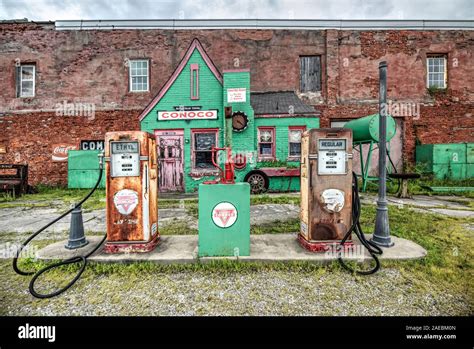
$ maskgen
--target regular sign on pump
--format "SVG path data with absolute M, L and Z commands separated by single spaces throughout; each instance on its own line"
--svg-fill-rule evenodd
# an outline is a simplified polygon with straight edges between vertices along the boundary
M 158 120 L 164 120 L 162 121 L 168 120 L 172 121 L 173 120 L 185 120 L 208 119 L 217 119 L 217 110 L 206 110 L 202 111 L 158 111 Z

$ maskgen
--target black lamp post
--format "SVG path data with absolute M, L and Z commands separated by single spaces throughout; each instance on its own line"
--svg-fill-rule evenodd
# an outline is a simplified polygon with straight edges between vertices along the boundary
M 394 244 L 391 240 L 390 233 L 388 211 L 388 204 L 386 196 L 386 155 L 387 157 L 386 130 L 387 102 L 387 63 L 384 61 L 379 63 L 379 147 L 379 177 L 378 196 L 376 214 L 375 230 L 372 239 L 373 242 L 380 246 L 386 247 L 390 247 Z

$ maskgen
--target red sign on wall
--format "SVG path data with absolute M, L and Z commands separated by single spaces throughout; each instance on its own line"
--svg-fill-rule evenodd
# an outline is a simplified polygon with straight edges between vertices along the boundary
M 158 111 L 158 120 L 188 120 L 211 119 L 217 119 L 217 110 L 207 110 L 203 111 Z
M 68 151 L 77 149 L 78 148 L 74 145 L 60 144 L 55 144 L 57 145 L 53 145 L 52 158 L 52 160 L 58 162 L 67 161 L 68 157 Z

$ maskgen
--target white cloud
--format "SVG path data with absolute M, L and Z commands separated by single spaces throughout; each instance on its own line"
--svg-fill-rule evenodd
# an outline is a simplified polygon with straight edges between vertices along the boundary
M 256 18 L 285 19 L 474 19 L 474 2 L 470 0 L 329 0 L 197 0 L 143 0 L 139 1 L 129 0 L 85 0 L 81 1 L 67 0 L 0 0 L 0 19 L 7 19 L 27 18 L 31 20 L 88 19 L 158 19 L 162 18 L 207 19 Z

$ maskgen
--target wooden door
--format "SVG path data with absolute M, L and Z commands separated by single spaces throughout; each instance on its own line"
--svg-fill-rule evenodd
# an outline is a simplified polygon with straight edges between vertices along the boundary
M 182 130 L 173 130 L 169 131 L 156 131 L 158 160 L 159 180 L 159 192 L 180 192 L 184 191 L 183 168 L 184 163 L 183 146 L 184 135 Z

